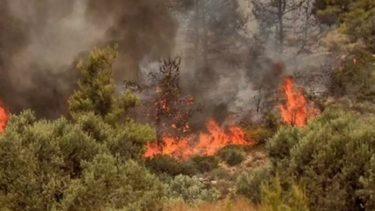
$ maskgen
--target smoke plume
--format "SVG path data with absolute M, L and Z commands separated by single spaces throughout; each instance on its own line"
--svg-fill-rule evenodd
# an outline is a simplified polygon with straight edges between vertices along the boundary
M 84 59 L 90 49 L 96 46 L 106 45 L 113 42 L 119 43 L 120 49 L 119 59 L 116 65 L 116 77 L 120 82 L 126 77 L 137 81 L 137 73 L 140 60 L 147 55 L 153 58 L 166 56 L 172 48 L 176 29 L 176 23 L 167 10 L 160 7 L 159 2 L 147 0 L 131 1 L 111 0 L 107 1 L 95 0 L 68 0 L 64 1 L 48 0 L 1 0 L 0 5 L 0 65 L 1 83 L 0 96 L 13 114 L 25 109 L 30 108 L 36 111 L 40 117 L 55 117 L 67 111 L 66 101 L 74 88 L 79 75 L 74 66 L 79 59 Z

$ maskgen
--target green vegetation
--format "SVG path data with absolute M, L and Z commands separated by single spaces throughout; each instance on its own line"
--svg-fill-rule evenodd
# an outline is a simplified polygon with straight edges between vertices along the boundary
M 343 1 L 315 0 L 313 10 L 311 1 L 302 1 L 296 5 L 281 1 L 272 4 L 276 11 L 284 10 L 283 17 L 265 10 L 266 3 L 255 4 L 258 17 L 266 28 L 261 32 L 273 34 L 278 55 L 286 54 L 293 44 L 302 46 L 295 56 L 306 51 L 315 41 L 301 40 L 301 36 L 307 39 L 309 30 L 307 26 L 294 37 L 292 26 L 298 19 L 288 21 L 287 12 L 306 14 L 306 24 L 318 25 L 315 19 L 311 22 L 313 12 L 319 24 L 338 25 L 339 32 L 351 38 L 350 43 L 363 43 L 360 47 L 356 45 L 348 51 L 329 52 L 342 56 L 329 73 L 323 73 L 329 83 L 326 93 L 318 96 L 304 89 L 307 102 L 318 102 L 322 112 L 303 127 L 284 125 L 276 108 L 282 100 L 273 95 L 283 76 L 284 66 L 278 63 L 266 73 L 272 75 L 272 80 L 263 75 L 253 84 L 259 96 L 254 96 L 256 114 L 240 123 L 247 136 L 256 142 L 255 146 L 226 146 L 213 155 L 198 155 L 181 161 L 167 155 L 157 155 L 151 158 L 144 158 L 147 142 L 154 140 L 161 141 L 162 135 L 169 133 L 164 128 L 172 127 L 178 137 L 194 131 L 197 126 L 188 122 L 195 117 L 195 109 L 181 113 L 183 106 L 195 108 L 194 97 L 186 97 L 180 85 L 180 60 L 165 60 L 160 69 L 161 75 L 150 74 L 154 79 L 152 86 L 160 96 L 142 105 L 148 107 L 157 106 L 155 116 L 148 116 L 156 119 L 153 127 L 139 122 L 134 117 L 140 104 L 139 98 L 129 90 L 117 91 L 114 80 L 114 66 L 118 53 L 117 45 L 100 49 L 94 48 L 85 60 L 76 65 L 81 77 L 77 88 L 68 100 L 70 116 L 50 120 L 37 118 L 34 111 L 25 110 L 17 115 L 11 115 L 4 132 L 0 134 L 0 210 L 53 211 L 91 211 L 124 210 L 128 211 L 201 210 L 302 211 L 370 211 L 375 209 L 375 55 L 375 0 L 349 0 Z M 244 24 L 241 17 L 232 15 L 240 7 L 235 0 L 225 9 L 226 4 L 207 1 L 197 4 L 185 2 L 170 1 L 185 11 L 192 7 L 196 21 L 201 22 L 199 27 L 193 26 L 195 35 L 203 34 L 190 47 L 201 48 L 202 61 L 195 61 L 195 65 L 212 70 L 209 65 L 217 53 L 211 53 L 221 46 L 238 46 L 239 30 Z M 207 9 L 216 5 L 217 9 L 236 17 L 227 21 L 233 25 L 224 31 L 216 19 L 228 19 L 224 16 L 215 16 L 215 11 Z M 171 100 L 162 87 L 178 87 L 178 97 Z M 233 59 L 232 65 L 236 66 L 242 62 L 223 54 L 216 58 Z M 221 118 L 221 110 L 230 111 L 225 105 L 217 111 L 208 111 Z M 262 87 L 265 82 L 275 83 L 269 87 Z M 255 61 L 264 55 L 252 55 Z M 138 91 L 144 88 L 133 85 Z M 251 77 L 258 76 L 254 73 L 248 73 Z M 220 80 L 210 76 L 209 80 Z M 198 98 L 196 102 L 205 102 Z M 263 70 L 261 65 L 255 67 Z
M 229 165 L 232 166 L 233 166 L 237 165 L 241 163 L 245 160 L 246 156 L 245 152 L 242 148 L 238 146 L 229 145 L 221 149 L 217 152 L 217 156 Z
M 254 203 L 257 204 L 261 203 L 262 199 L 263 199 L 262 194 L 262 184 L 266 182 L 270 179 L 271 171 L 271 166 L 267 165 L 254 169 L 251 173 L 245 172 L 239 175 L 236 182 L 236 190 L 237 194 L 239 194 L 249 199 Z
M 373 53 L 375 53 L 375 37 L 374 33 L 375 13 L 375 2 L 370 0 L 345 0 L 341 1 L 319 0 L 315 0 L 315 11 L 316 15 L 322 23 L 330 24 L 331 25 L 336 24 L 340 24 L 340 30 L 344 33 L 350 36 L 354 41 L 363 40 L 368 49 Z
M 374 140 L 375 132 L 374 127 L 375 119 L 373 114 L 361 115 L 357 112 L 335 108 L 331 108 L 312 121 L 307 127 L 302 129 L 294 128 L 285 128 L 279 131 L 276 135 L 269 143 L 269 152 L 273 165 L 280 175 L 284 182 L 288 183 L 291 178 L 298 178 L 306 183 L 306 189 L 310 207 L 311 210 L 360 210 L 362 206 L 372 203 L 371 198 L 365 198 L 357 194 L 366 190 L 361 181 L 369 181 L 370 170 L 369 165 L 374 154 L 375 150 Z
M 218 199 L 220 195 L 218 191 L 213 188 L 206 187 L 206 185 L 200 181 L 198 177 L 194 176 L 192 177 L 180 175 L 174 178 L 169 185 L 169 198 L 176 200 L 181 200 L 189 204 L 197 204 L 203 201 L 214 201 Z
M 178 161 L 171 157 L 166 155 L 158 155 L 154 157 L 146 159 L 146 166 L 154 173 L 158 175 L 162 174 L 166 174 L 172 176 L 176 176 L 181 174 L 191 176 L 195 175 L 198 171 L 196 167 L 192 161 Z

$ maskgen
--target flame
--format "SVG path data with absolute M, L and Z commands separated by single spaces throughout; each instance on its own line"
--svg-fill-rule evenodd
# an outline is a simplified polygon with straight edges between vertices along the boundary
M 147 144 L 146 149 L 145 157 L 152 157 L 158 154 L 170 155 L 176 158 L 180 158 L 185 159 L 190 157 L 194 155 L 213 155 L 220 149 L 230 144 L 235 145 L 251 145 L 255 144 L 255 142 L 247 138 L 245 132 L 239 127 L 234 125 L 228 126 L 228 132 L 226 132 L 213 120 L 209 119 L 206 123 L 207 128 L 210 133 L 204 133 L 202 132 L 197 136 L 192 135 L 187 137 L 184 137 L 177 139 L 169 137 L 165 137 L 162 139 L 163 143 L 158 145 L 156 141 L 152 143 Z
M 286 105 L 279 105 L 283 122 L 301 127 L 305 126 L 306 122 L 308 122 L 312 118 L 320 112 L 317 109 L 310 106 L 308 106 L 307 102 L 302 92 L 302 90 L 294 86 L 294 79 L 289 77 L 284 79 L 283 87 L 283 91 L 286 96 L 287 100 Z
M 3 133 L 5 129 L 9 118 L 9 114 L 8 110 L 4 107 L 2 102 L 0 100 L 0 133 Z

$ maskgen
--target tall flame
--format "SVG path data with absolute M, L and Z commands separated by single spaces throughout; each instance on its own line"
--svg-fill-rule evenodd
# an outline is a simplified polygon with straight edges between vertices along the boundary
M 306 122 L 307 122 L 319 112 L 314 108 L 308 105 L 306 100 L 303 94 L 301 89 L 295 87 L 293 78 L 288 77 L 284 79 L 283 87 L 283 91 L 287 98 L 286 105 L 279 105 L 281 113 L 282 118 L 285 123 L 295 125 L 301 127 L 305 126 Z
M 205 133 L 201 132 L 198 136 L 193 136 L 183 137 L 179 139 L 175 139 L 170 137 L 165 137 L 161 140 L 163 140 L 162 146 L 158 145 L 156 142 L 150 143 L 146 146 L 146 150 L 145 157 L 152 157 L 158 154 L 170 155 L 174 157 L 183 159 L 188 158 L 194 155 L 213 155 L 220 149 L 230 144 L 233 145 L 252 145 L 256 143 L 251 140 L 249 140 L 246 136 L 245 132 L 240 128 L 238 126 L 232 125 L 228 127 L 228 132 L 225 132 L 215 121 L 210 119 L 206 123 L 209 133 Z

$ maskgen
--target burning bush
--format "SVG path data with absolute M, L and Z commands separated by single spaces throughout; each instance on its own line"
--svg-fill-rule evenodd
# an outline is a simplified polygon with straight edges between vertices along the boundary
M 319 111 L 313 105 L 309 105 L 305 98 L 301 89 L 294 86 L 294 80 L 291 76 L 284 79 L 283 87 L 283 91 L 286 97 L 286 105 L 280 105 L 280 112 L 284 122 L 288 124 L 294 125 L 302 127 L 313 117 L 319 113 Z

